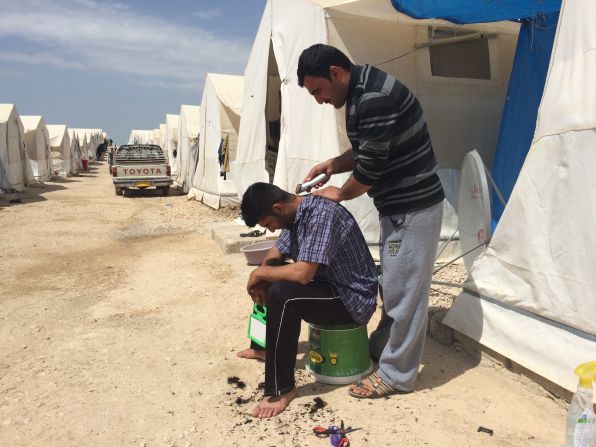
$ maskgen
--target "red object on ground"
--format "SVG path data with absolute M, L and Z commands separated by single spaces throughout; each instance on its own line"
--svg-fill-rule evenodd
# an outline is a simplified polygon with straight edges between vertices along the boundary
M 84 159 L 81 160 L 82 164 L 83 170 L 87 171 L 88 167 L 88 160 Z

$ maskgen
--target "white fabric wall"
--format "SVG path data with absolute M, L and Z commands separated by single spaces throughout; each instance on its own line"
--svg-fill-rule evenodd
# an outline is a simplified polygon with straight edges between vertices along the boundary
M 24 141 L 24 130 L 17 110 L 14 104 L 0 104 L 0 188 L 5 191 L 15 190 L 22 191 L 29 181 L 28 174 L 28 164 Z
M 596 3 L 590 0 L 564 1 L 562 6 L 545 87 L 538 114 L 536 129 L 532 145 L 511 196 L 488 248 L 473 264 L 466 286 L 471 293 L 465 293 L 458 297 L 446 320 L 448 324 L 556 383 L 573 390 L 577 383 L 572 370 L 581 362 L 593 360 L 596 356 L 596 234 L 593 229 L 596 218 L 596 178 L 593 171 L 596 166 L 596 37 L 592 26 L 596 19 Z
M 21 117 L 25 133 L 25 144 L 29 161 L 29 165 L 35 179 L 42 182 L 48 181 L 53 173 L 52 154 L 49 138 L 49 134 L 42 116 L 27 116 L 25 115 Z
M 191 186 L 198 158 L 198 139 L 200 128 L 200 106 L 182 105 L 180 110 L 178 128 L 178 147 L 179 169 L 178 173 L 176 177 L 176 182 L 181 188 L 184 193 L 188 192 Z
M 52 158 L 53 168 L 58 174 L 65 177 L 71 174 L 71 157 L 70 148 L 71 150 L 70 138 L 65 125 L 47 125 Z

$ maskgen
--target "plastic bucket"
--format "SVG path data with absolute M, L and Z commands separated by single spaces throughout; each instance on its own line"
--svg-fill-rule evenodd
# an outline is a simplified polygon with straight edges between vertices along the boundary
M 306 365 L 307 371 L 319 382 L 335 385 L 342 385 L 352 383 L 372 371 L 372 362 L 369 356 L 367 327 L 363 325 L 322 326 L 309 324 L 309 342 L 308 359 Z
M 86 171 L 88 168 L 88 160 L 86 159 L 81 159 L 82 167 L 82 169 Z

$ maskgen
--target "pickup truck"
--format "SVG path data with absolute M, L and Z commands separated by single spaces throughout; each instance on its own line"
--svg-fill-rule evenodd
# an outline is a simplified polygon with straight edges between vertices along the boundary
M 143 189 L 154 187 L 162 192 L 164 196 L 169 194 L 170 186 L 173 182 L 169 165 L 163 151 L 160 146 L 156 145 L 143 144 L 121 145 L 115 153 L 111 172 L 116 195 L 122 195 L 124 190 L 134 188 Z

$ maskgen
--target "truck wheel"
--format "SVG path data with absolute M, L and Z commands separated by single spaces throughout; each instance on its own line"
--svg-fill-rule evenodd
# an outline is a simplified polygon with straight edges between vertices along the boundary
M 170 187 L 168 186 L 166 186 L 161 188 L 162 192 L 163 197 L 164 196 L 168 196 L 170 192 Z
M 115 194 L 119 196 L 122 196 L 123 194 L 123 188 L 119 187 L 115 187 Z

